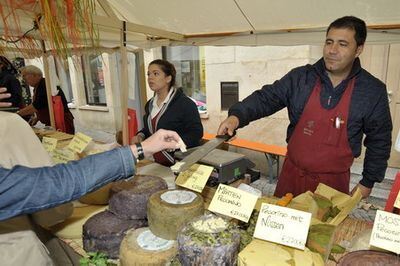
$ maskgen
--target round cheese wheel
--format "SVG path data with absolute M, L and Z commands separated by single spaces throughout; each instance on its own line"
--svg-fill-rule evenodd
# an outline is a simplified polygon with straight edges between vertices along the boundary
M 212 214 L 208 214 L 195 219 L 184 227 L 179 233 L 177 238 L 178 244 L 179 261 L 183 265 L 237 265 L 237 260 L 240 242 L 240 234 L 236 227 L 223 219 Z
M 50 230 L 52 233 L 61 238 L 72 239 L 82 239 L 82 227 L 85 222 L 92 216 L 97 213 L 101 212 L 105 210 L 106 206 L 78 206 L 80 207 L 75 207 L 71 216 L 63 222 L 51 227 Z
M 83 226 L 83 247 L 86 252 L 102 252 L 111 258 L 118 258 L 121 240 L 122 242 L 127 230 L 134 229 L 147 226 L 147 222 L 145 219 L 129 220 L 120 219 L 112 213 L 108 211 L 104 211 L 93 216 L 89 219 L 86 222 Z
M 387 253 L 379 251 L 367 250 L 359 250 L 361 251 L 356 251 L 348 253 L 345 256 L 341 257 L 337 265 L 343 266 L 348 265 L 369 265 L 373 266 L 384 265 L 400 265 L 399 258 L 395 254 Z
M 177 245 L 176 241 L 163 239 L 156 236 L 146 227 L 133 230 L 129 230 L 126 235 L 121 244 L 119 257 L 121 266 L 129 266 L 144 265 L 151 266 L 166 265 L 177 255 Z
M 86 204 L 97 205 L 107 205 L 109 200 L 109 192 L 113 184 L 114 183 L 110 183 L 94 191 L 83 196 L 79 199 L 79 201 Z
M 110 191 L 109 210 L 122 219 L 145 219 L 147 216 L 147 202 L 150 196 L 154 193 L 161 190 L 167 189 L 167 184 L 161 177 L 142 175 L 136 175 L 132 180 L 125 180 L 114 183 Z
M 190 191 L 174 189 L 175 190 L 165 190 L 155 193 L 150 197 L 147 208 L 147 215 L 149 227 L 153 234 L 164 239 L 175 240 L 178 232 L 185 224 L 197 216 L 201 216 L 204 212 L 204 206 L 203 199 L 200 195 Z

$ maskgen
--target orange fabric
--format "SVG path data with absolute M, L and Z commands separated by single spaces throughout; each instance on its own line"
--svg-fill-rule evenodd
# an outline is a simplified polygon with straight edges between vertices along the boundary
M 283 146 L 272 145 L 251 141 L 237 138 L 232 141 L 228 142 L 229 144 L 230 145 L 241 148 L 244 148 L 256 151 L 267 153 L 275 154 L 281 156 L 286 156 L 287 148 Z M 203 137 L 204 140 L 208 140 L 212 139 L 216 137 L 216 136 L 217 135 L 204 132 Z

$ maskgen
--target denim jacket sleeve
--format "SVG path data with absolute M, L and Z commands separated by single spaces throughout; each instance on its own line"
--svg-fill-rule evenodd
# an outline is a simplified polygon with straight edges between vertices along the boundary
M 0 168 L 0 220 L 23 214 L 30 213 L 45 209 L 73 200 L 110 182 L 115 181 L 132 176 L 135 172 L 135 161 L 132 153 L 129 147 L 122 147 L 103 153 L 90 156 L 80 160 L 58 165 L 51 167 L 31 168 L 20 166 L 16 166 L 10 169 Z

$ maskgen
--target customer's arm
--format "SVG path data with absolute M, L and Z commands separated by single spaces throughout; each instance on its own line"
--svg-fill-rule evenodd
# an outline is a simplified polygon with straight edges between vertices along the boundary
M 103 153 L 90 156 L 78 161 L 70 162 L 66 164 L 61 164 L 51 167 L 31 168 L 20 166 L 16 166 L 11 169 L 0 168 L 0 220 L 27 213 L 31 213 L 58 205 L 75 199 L 110 182 L 118 180 L 132 176 L 135 172 L 135 159 L 137 151 L 135 146 L 130 146 L 117 149 Z M 179 137 L 174 131 L 160 130 L 142 143 L 144 154 L 147 156 L 164 149 L 174 149 L 178 148 Z

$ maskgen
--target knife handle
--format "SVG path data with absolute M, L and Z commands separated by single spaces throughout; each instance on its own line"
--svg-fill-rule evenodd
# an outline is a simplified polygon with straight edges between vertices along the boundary
M 231 136 L 228 134 L 220 135 L 216 135 L 216 138 L 224 139 L 226 141 L 230 140 L 232 138 L 236 135 L 236 131 L 235 129 L 232 136 Z

